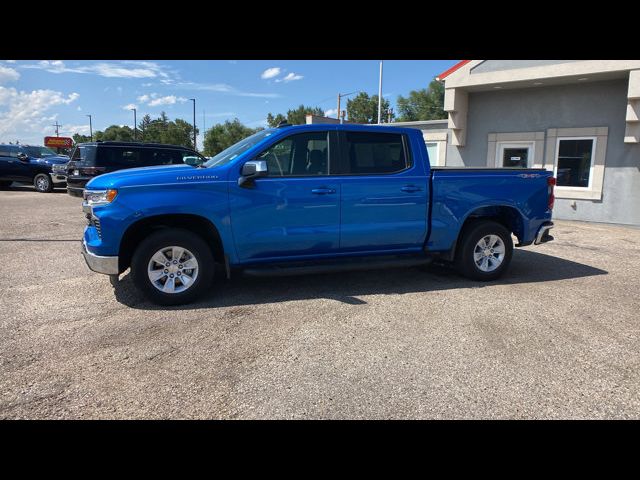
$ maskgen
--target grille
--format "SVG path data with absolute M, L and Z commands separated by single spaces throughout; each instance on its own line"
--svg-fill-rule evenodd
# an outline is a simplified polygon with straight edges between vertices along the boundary
M 88 220 L 88 225 L 91 226 L 95 227 L 97 231 L 99 237 L 102 238 L 101 231 L 101 225 L 99 219 L 96 217 L 91 217 L 87 216 Z

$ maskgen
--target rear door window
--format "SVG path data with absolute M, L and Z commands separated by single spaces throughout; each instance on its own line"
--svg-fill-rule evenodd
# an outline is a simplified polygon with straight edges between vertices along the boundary
M 143 166 L 142 157 L 140 149 L 127 147 L 108 147 L 100 149 L 100 163 L 104 166 L 114 167 L 119 169 L 139 167 Z
M 406 169 L 411 165 L 406 151 L 403 134 L 370 132 L 354 132 L 346 131 L 343 137 L 343 165 L 344 173 L 359 175 L 396 173 Z
M 93 166 L 95 162 L 96 152 L 96 145 L 91 145 L 89 146 L 77 146 L 73 152 L 71 158 L 72 161 L 77 162 L 81 162 L 85 165 Z

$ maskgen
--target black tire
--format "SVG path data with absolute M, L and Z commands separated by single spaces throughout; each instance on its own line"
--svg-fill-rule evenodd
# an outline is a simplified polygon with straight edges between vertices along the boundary
M 49 175 L 44 173 L 40 173 L 35 176 L 33 182 L 35 188 L 37 192 L 42 193 L 50 193 L 53 189 L 53 183 Z
M 502 225 L 496 222 L 487 220 L 478 220 L 467 226 L 462 234 L 463 236 L 459 244 L 456 252 L 455 265 L 458 272 L 462 275 L 473 280 L 486 281 L 494 280 L 500 277 L 506 270 L 511 262 L 513 251 L 513 243 L 510 231 Z M 474 256 L 477 244 L 483 239 L 491 235 L 494 235 L 500 238 L 504 246 L 504 252 L 501 261 L 497 267 L 491 267 L 497 262 L 492 258 L 487 262 L 493 270 L 489 271 L 484 271 L 476 263 Z
M 188 230 L 175 228 L 159 230 L 149 236 L 140 243 L 134 253 L 131 264 L 131 271 L 132 279 L 137 288 L 152 302 L 161 305 L 179 305 L 191 302 L 204 293 L 211 284 L 214 272 L 214 259 L 210 249 L 201 237 Z M 148 266 L 154 254 L 160 250 L 172 246 L 177 246 L 186 249 L 192 253 L 198 264 L 198 273 L 194 282 L 185 291 L 174 293 L 165 293 L 156 288 L 148 276 Z
M 12 183 L 12 181 L 0 181 L 0 189 L 5 189 L 9 187 Z

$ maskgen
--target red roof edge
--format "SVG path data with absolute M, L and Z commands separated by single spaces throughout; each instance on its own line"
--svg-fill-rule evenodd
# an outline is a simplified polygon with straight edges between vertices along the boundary
M 441 81 L 452 73 L 456 71 L 463 66 L 470 62 L 472 60 L 462 60 L 444 72 L 437 76 L 436 77 L 437 80 Z

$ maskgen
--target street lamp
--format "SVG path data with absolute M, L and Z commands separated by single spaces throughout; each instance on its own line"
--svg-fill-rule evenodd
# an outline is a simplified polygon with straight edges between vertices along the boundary
M 194 150 L 198 151 L 197 150 L 196 137 L 196 102 L 195 98 L 191 98 L 193 99 L 188 99 L 193 102 L 193 138 Z
M 137 141 L 137 123 L 136 112 L 136 108 L 131 108 L 134 114 L 134 141 Z
M 92 115 L 90 114 L 85 115 L 88 117 L 89 117 L 90 129 L 90 141 L 93 141 L 92 128 Z

